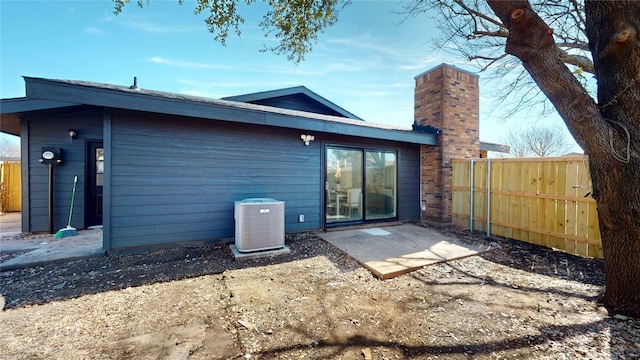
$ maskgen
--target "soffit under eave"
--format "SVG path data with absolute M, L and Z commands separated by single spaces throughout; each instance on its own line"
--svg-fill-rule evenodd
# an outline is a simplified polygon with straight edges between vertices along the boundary
M 15 112 L 10 114 L 0 114 L 0 132 L 9 134 L 11 135 L 20 136 L 20 117 Z
M 52 110 L 66 108 L 80 105 L 80 104 L 68 102 L 37 99 L 32 99 L 24 97 L 22 98 L 6 99 L 2 99 L 0 104 L 1 108 L 0 117 L 0 132 L 2 132 L 18 136 L 20 135 L 20 119 L 24 113 L 33 113 L 40 111 Z

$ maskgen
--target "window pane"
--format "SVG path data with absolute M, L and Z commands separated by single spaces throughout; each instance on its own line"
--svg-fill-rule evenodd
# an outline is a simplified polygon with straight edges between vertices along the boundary
M 96 186 L 103 186 L 104 160 L 104 152 L 103 148 L 96 148 L 95 152 L 96 166 Z
M 326 223 L 362 220 L 363 215 L 362 208 L 362 195 L 363 177 L 362 170 L 363 150 L 358 150 L 332 147 L 328 147 L 326 157 Z
M 368 151 L 366 153 L 366 219 L 369 220 L 396 217 L 396 170 L 397 166 L 396 155 L 394 152 Z

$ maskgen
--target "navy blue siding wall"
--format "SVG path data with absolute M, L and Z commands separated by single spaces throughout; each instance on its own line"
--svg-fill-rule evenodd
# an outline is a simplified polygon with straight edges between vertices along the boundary
M 315 101 L 310 101 L 305 95 L 299 94 L 294 95 L 290 95 L 250 102 L 256 104 L 270 106 L 286 109 L 305 111 L 314 113 L 337 116 L 344 116 L 336 111 Z
M 232 237 L 234 233 L 233 201 L 254 197 L 267 197 L 285 201 L 286 232 L 320 227 L 320 142 L 312 142 L 310 146 L 304 146 L 297 131 L 256 126 L 243 126 L 221 122 L 170 117 L 133 115 L 115 112 L 112 116 L 111 174 L 111 248 L 121 248 Z M 305 223 L 297 223 L 298 214 L 305 214 Z
M 74 176 L 78 175 L 78 182 L 74 208 L 72 226 L 78 228 L 84 228 L 84 188 L 85 184 L 86 140 L 102 140 L 102 110 L 83 110 L 64 114 L 33 116 L 22 120 L 28 122 L 29 136 L 28 142 L 29 202 L 29 226 L 28 231 L 49 231 L 48 220 L 48 166 L 39 163 L 42 147 L 50 147 L 61 148 L 63 152 L 63 164 L 54 168 L 54 227 L 55 231 L 67 225 Z M 68 132 L 71 128 L 79 133 L 77 138 L 71 141 Z
M 420 145 L 406 144 L 400 148 L 398 163 L 398 216 L 399 220 L 415 220 L 420 218 Z
M 399 151 L 399 205 L 398 214 L 400 220 L 417 219 L 419 215 L 419 146 L 361 139 L 354 145 L 354 138 L 315 133 L 316 140 L 306 147 L 300 139 L 301 131 L 270 127 L 232 124 L 224 122 L 135 113 L 116 112 L 112 114 L 111 127 L 111 249 L 226 238 L 234 237 L 234 201 L 255 197 L 267 197 L 285 201 L 285 228 L 286 232 L 322 228 L 322 198 L 323 144 L 332 143 L 394 149 Z M 305 223 L 298 223 L 299 214 L 305 215 Z
M 398 220 L 419 219 L 419 146 L 364 139 L 318 133 L 315 140 L 305 147 L 300 139 L 301 131 L 259 126 L 244 126 L 230 123 L 135 113 L 120 113 L 113 114 L 111 156 L 111 248 L 119 248 L 232 237 L 234 233 L 233 201 L 251 197 L 272 197 L 286 202 L 286 232 L 322 228 L 322 177 L 324 144 L 337 144 L 397 150 L 399 154 Z M 29 129 L 29 231 L 48 231 L 48 168 L 38 162 L 42 146 L 63 148 L 64 164 L 54 169 L 54 199 L 55 207 L 54 230 L 66 226 L 73 178 L 76 174 L 79 178 L 72 226 L 84 229 L 84 201 L 86 141 L 103 140 L 103 110 L 84 109 L 70 113 L 26 118 Z M 71 141 L 68 135 L 68 129 L 77 130 L 79 137 Z M 298 223 L 299 214 L 305 214 L 305 223 Z

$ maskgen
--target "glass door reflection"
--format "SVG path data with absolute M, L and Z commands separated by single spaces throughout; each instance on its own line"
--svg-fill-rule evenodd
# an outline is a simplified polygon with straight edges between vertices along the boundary
M 396 199 L 397 157 L 395 152 L 373 151 L 366 150 L 366 191 L 365 196 L 366 212 L 366 220 L 384 219 L 396 217 Z
M 326 182 L 325 186 L 326 194 L 325 199 L 326 223 L 332 223 L 341 222 L 358 221 L 363 219 L 363 150 L 334 147 L 328 147 L 326 155 Z

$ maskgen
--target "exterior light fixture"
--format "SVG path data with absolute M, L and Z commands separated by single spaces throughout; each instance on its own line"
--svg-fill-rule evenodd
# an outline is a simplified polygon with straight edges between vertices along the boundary
M 69 130 L 68 133 L 71 140 L 75 139 L 76 137 L 77 139 L 77 131 L 75 130 Z
M 309 143 L 314 140 L 314 136 L 310 135 L 301 134 L 301 139 L 307 147 L 308 145 L 309 147 Z

